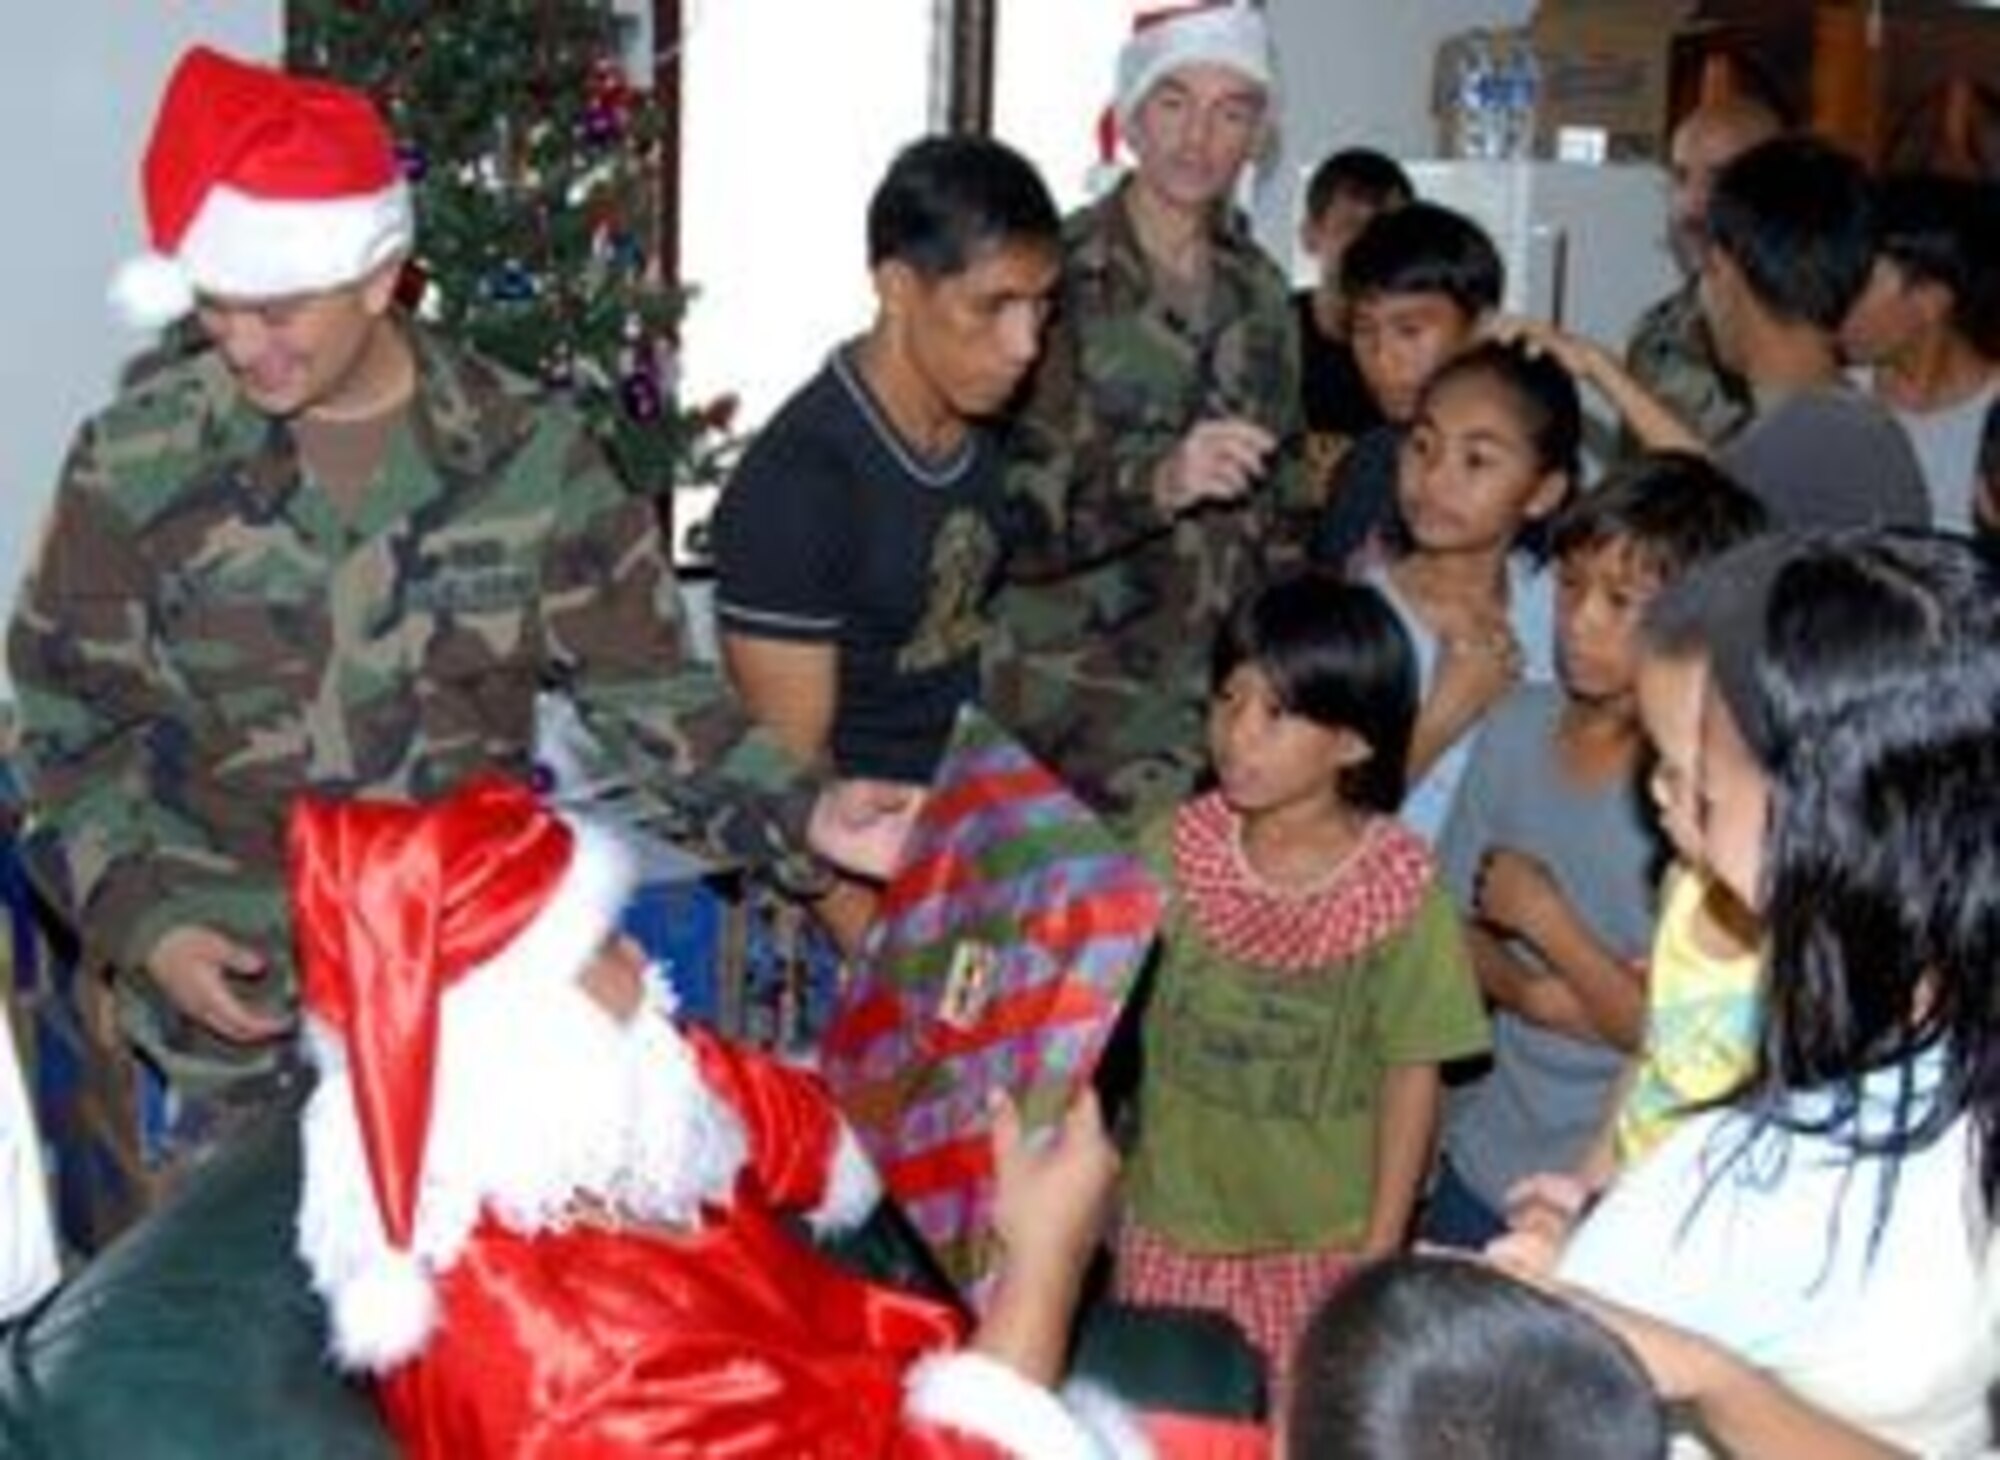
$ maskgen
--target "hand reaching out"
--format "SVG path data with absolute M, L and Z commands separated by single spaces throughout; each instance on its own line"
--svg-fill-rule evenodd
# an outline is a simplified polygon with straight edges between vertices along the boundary
M 927 795 L 923 788 L 896 782 L 858 778 L 833 782 L 824 789 L 813 806 L 806 837 L 812 850 L 839 869 L 861 877 L 883 880 L 893 875 L 902 862 L 904 844 Z
M 1200 421 L 1191 428 L 1154 471 L 1153 490 L 1161 511 L 1174 514 L 1211 501 L 1234 501 L 1245 495 L 1262 472 L 1277 440 L 1266 428 L 1245 417 L 1222 417 Z

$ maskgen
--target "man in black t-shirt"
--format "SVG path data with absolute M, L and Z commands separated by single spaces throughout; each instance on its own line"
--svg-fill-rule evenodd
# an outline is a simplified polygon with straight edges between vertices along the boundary
M 920 140 L 898 155 L 870 203 L 867 244 L 878 309 L 869 332 L 836 348 L 826 364 L 763 428 L 720 499 L 712 530 L 718 570 L 717 612 L 725 665 L 751 712 L 792 751 L 849 773 L 918 783 L 929 779 L 961 703 L 977 697 L 989 593 L 997 579 L 1001 548 L 999 463 L 982 421 L 1004 409 L 1037 354 L 1060 264 L 1060 215 L 1032 165 L 992 139 L 956 136 Z

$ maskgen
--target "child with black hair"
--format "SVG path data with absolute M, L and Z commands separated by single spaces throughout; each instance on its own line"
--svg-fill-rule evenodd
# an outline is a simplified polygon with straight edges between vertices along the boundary
M 1378 150 L 1359 147 L 1339 149 L 1322 160 L 1307 181 L 1299 241 L 1317 266 L 1318 276 L 1311 286 L 1294 291 L 1293 300 L 1299 327 L 1302 401 L 1307 438 L 1307 464 L 1317 482 L 1326 482 L 1340 457 L 1354 440 L 1383 422 L 1383 417 L 1359 371 L 1348 337 L 1349 310 L 1341 279 L 1343 261 L 1350 244 L 1376 215 L 1410 204 L 1415 194 L 1410 179 L 1398 163 Z
M 1766 930 L 1766 993 L 1755 1067 L 1727 1106 L 1698 1113 L 1609 1189 L 1567 1247 L 1560 1276 L 1657 1321 L 1632 1328 L 1669 1397 L 1693 1401 L 1704 1430 L 1741 1458 L 1885 1452 L 1886 1444 L 1929 1457 L 1982 1455 L 1993 1442 L 1986 1393 L 2000 1367 L 2000 1039 L 2000 598 L 2000 572 L 1969 543 L 1943 535 L 1877 533 L 1744 547 L 1764 560 L 1763 589 L 1733 635 L 1716 642 L 1704 711 L 1698 794 L 1704 854 L 1715 875 L 1759 914 Z
M 1296 1384 L 1283 1423 L 1282 1454 L 1291 1460 L 1665 1460 L 1668 1432 L 1664 1408 L 1637 1357 L 1614 1333 L 1572 1304 L 1472 1260 L 1417 1254 L 1378 1263 L 1336 1291 L 1311 1319 L 1295 1360 Z
M 1362 575 L 1381 589 L 1411 635 L 1419 668 L 1421 706 L 1410 753 L 1410 789 L 1401 813 L 1411 827 L 1433 842 L 1443 828 L 1481 718 L 1521 680 L 1544 681 L 1553 676 L 1553 595 L 1534 541 L 1536 529 L 1569 495 L 1576 476 L 1582 419 L 1575 387 L 1558 364 L 1488 341 L 1445 363 L 1422 389 L 1401 449 L 1397 490 L 1401 520 L 1388 561 L 1365 565 Z
M 1871 192 L 1860 163 L 1821 140 L 1787 134 L 1756 145 L 1726 165 L 1712 184 L 1698 294 L 1719 363 L 1745 379 L 1756 405 L 1748 424 L 1712 450 L 1719 464 L 1761 500 L 1778 528 L 1796 529 L 1928 524 L 1932 513 L 1921 467 L 1904 431 L 1884 407 L 1846 381 L 1840 350 L 1840 329 L 1868 280 L 1875 246 Z M 1602 346 L 1537 320 L 1509 320 L 1498 329 L 1548 352 L 1604 397 L 1643 448 L 1705 451 L 1710 448 Z
M 1440 1243 L 1477 1249 L 1502 1233 L 1510 1193 L 1525 1176 L 1575 1167 L 1592 1141 L 1628 1054 L 1638 1046 L 1646 1015 L 1646 973 L 1662 848 L 1636 794 L 1645 748 L 1638 705 L 1639 621 L 1656 593 L 1695 564 L 1740 541 L 1757 516 L 1742 490 L 1715 472 L 1683 470 L 1674 459 L 1640 458 L 1570 504 L 1554 522 L 1560 686 L 1522 686 L 1488 718 L 1439 847 L 1443 876 L 1467 913 L 1474 965 L 1495 1017 L 1491 1070 L 1454 1094 L 1444 1127 L 1442 1160 L 1425 1219 L 1425 1235 Z
M 1876 239 L 1874 261 L 1868 284 L 1846 317 L 1840 337 L 1848 359 L 1864 367 L 1873 395 L 1891 410 L 1915 449 L 1929 488 L 1934 525 L 1961 532 L 1971 530 L 1980 438 L 1987 412 L 2000 397 L 2000 198 L 1990 184 L 1930 174 L 1902 174 L 1880 180 L 1875 193 Z
M 1453 910 L 1437 885 L 1428 847 L 1394 819 L 1416 705 L 1414 656 L 1394 615 L 1374 589 L 1318 576 L 1278 581 L 1239 602 L 1214 645 L 1209 736 L 1216 785 L 1146 832 L 1141 847 L 1174 891 L 1140 1031 L 1141 1065 L 1135 1144 L 1125 1166 L 1125 1218 L 1116 1249 L 1115 1291 L 1125 1300 L 1215 1309 L 1232 1316 L 1265 1354 L 1281 1394 L 1290 1352 L 1313 1304 L 1357 1264 L 1400 1248 L 1430 1160 L 1439 1096 L 1438 1063 L 1484 1049 L 1487 1032 Z
M 1656 453 L 1627 467 L 1710 505 L 1710 518 L 1702 536 L 1712 555 L 1656 595 L 1641 618 L 1635 703 L 1648 748 L 1647 791 L 1674 858 L 1661 881 L 1660 908 L 1647 966 L 1645 1031 L 1639 1051 L 1627 1065 L 1598 1136 L 1574 1170 L 1533 1174 L 1507 1192 L 1505 1213 L 1512 1231 L 1487 1252 L 1522 1270 L 1544 1273 L 1551 1269 L 1576 1220 L 1616 1171 L 1644 1157 L 1690 1114 L 1733 1090 L 1752 1066 L 1761 990 L 1761 930 L 1754 915 L 1705 867 L 1694 800 L 1701 717 L 1711 643 L 1731 631 L 1756 583 L 1727 548 L 1760 534 L 1767 522 L 1759 504 L 1705 459 L 1685 453 Z
M 1397 524 L 1398 457 L 1424 388 L 1440 366 L 1473 343 L 1503 299 L 1504 265 L 1490 237 L 1473 220 L 1440 205 L 1418 201 L 1377 214 L 1351 243 L 1341 261 L 1340 286 L 1349 315 L 1348 336 L 1359 373 L 1384 423 L 1358 438 L 1339 464 L 1328 487 L 1327 504 L 1307 547 L 1313 562 L 1340 568 Z

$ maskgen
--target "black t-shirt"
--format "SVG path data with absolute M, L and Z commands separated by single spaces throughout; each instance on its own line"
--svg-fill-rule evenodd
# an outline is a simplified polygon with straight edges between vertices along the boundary
M 712 526 L 719 627 L 740 636 L 836 645 L 838 653 L 837 701 L 832 732 L 833 759 L 841 774 L 928 781 L 961 704 L 977 697 L 986 608 L 998 571 L 1001 486 L 998 453 L 976 427 L 947 460 L 927 461 L 900 438 L 861 380 L 844 348 L 761 429 L 719 500 Z
M 1313 313 L 1313 290 L 1299 290 L 1293 294 L 1300 343 L 1302 402 L 1307 431 L 1355 439 L 1384 420 L 1360 373 L 1350 345 L 1346 341 L 1332 339 L 1322 333 Z

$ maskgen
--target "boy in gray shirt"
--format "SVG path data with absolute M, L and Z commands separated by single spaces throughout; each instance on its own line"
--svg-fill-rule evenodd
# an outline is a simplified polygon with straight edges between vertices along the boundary
M 1665 857 L 1638 790 L 1645 748 L 1637 712 L 1638 623 L 1653 595 L 1690 565 L 1760 531 L 1765 517 L 1756 500 L 1705 461 L 1682 453 L 1642 456 L 1564 510 L 1552 528 L 1557 584 L 1558 685 L 1522 685 L 1490 715 L 1440 843 L 1441 875 L 1464 909 L 1474 966 L 1493 1013 L 1493 1055 L 1485 1073 L 1452 1093 L 1443 1125 L 1441 1165 L 1421 1231 L 1432 1242 L 1477 1248 L 1504 1230 L 1508 1191 L 1526 1174 L 1574 1165 L 1598 1130 L 1612 1087 L 1643 1031 L 1655 885 Z

